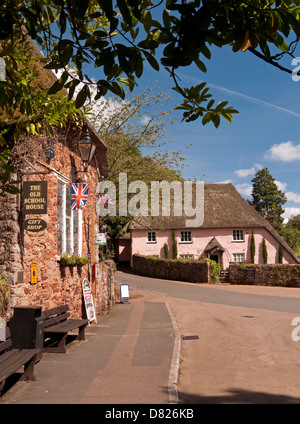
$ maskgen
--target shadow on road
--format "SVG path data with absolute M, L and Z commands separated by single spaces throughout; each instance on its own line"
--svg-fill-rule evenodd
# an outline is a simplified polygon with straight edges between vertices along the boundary
M 300 404 L 300 398 L 297 398 L 289 396 L 260 392 L 256 392 L 248 391 L 237 389 L 232 389 L 228 390 L 228 394 L 223 395 L 209 396 L 202 396 L 190 394 L 189 393 L 179 392 L 179 404 Z

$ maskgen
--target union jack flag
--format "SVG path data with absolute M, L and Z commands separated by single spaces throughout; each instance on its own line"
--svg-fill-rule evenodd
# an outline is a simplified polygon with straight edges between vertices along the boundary
M 83 209 L 87 201 L 88 197 L 88 184 L 77 183 L 73 183 L 72 185 L 71 194 L 71 210 L 76 210 Z
M 114 204 L 114 202 L 108 195 L 98 194 L 93 196 L 95 197 L 95 198 L 100 201 L 100 203 L 104 204 L 106 206 Z

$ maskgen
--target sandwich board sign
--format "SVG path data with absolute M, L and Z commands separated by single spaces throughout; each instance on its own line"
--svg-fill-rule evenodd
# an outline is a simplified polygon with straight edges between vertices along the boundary
M 88 321 L 90 322 L 94 320 L 97 323 L 96 315 L 94 306 L 93 297 L 91 289 L 91 285 L 89 281 L 85 278 L 82 283 L 83 294 L 85 305 L 87 316 Z
M 4 319 L 0 317 L 0 341 L 5 341 L 6 339 L 6 324 Z
M 129 300 L 129 285 L 127 284 L 121 284 L 120 287 L 120 299 L 121 303 L 128 302 Z

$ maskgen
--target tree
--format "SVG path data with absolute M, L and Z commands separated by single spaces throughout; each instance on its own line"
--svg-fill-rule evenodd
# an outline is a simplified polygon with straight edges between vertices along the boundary
M 285 225 L 283 229 L 283 233 L 282 234 L 284 238 L 289 245 L 294 251 L 296 255 L 300 255 L 300 215 L 296 215 L 296 216 L 291 217 Z
M 175 143 L 171 140 L 167 140 L 167 128 L 175 122 L 170 118 L 171 110 L 166 109 L 169 97 L 166 93 L 157 92 L 153 93 L 151 88 L 147 88 L 142 94 L 133 96 L 124 102 L 118 102 L 118 98 L 114 97 L 105 102 L 94 101 L 91 105 L 91 110 L 88 118 L 97 130 L 101 138 L 108 147 L 108 179 L 117 185 L 119 173 L 126 172 L 128 177 L 128 182 L 142 180 L 147 183 L 154 181 L 170 181 L 180 178 L 181 170 L 185 162 L 181 151 L 170 152 L 169 144 Z
M 251 263 L 255 264 L 255 242 L 254 233 L 252 230 L 251 241 Z
M 181 174 L 181 169 L 184 159 L 180 152 L 169 152 L 168 146 L 173 141 L 166 141 L 167 136 L 166 130 L 174 121 L 168 117 L 171 111 L 166 108 L 169 98 L 168 94 L 157 92 L 152 94 L 152 89 L 148 88 L 142 94 L 136 95 L 124 102 L 118 102 L 118 98 L 114 97 L 106 101 L 96 101 L 92 102 L 90 111 L 88 111 L 90 121 L 97 130 L 101 138 L 108 148 L 107 152 L 108 160 L 108 173 L 107 180 L 113 183 L 116 188 L 116 210 L 118 210 L 119 188 L 119 173 L 127 173 L 127 185 L 135 181 L 142 181 L 148 185 L 148 193 L 151 194 L 151 181 L 166 181 L 170 182 L 182 179 Z M 114 217 L 108 216 L 101 218 L 101 223 L 106 225 L 110 236 L 109 247 L 112 251 L 114 241 L 122 234 L 122 229 L 132 218 L 129 213 L 127 217 L 118 216 Z M 135 195 L 128 193 L 127 200 Z
M 274 179 L 267 168 L 262 169 L 257 171 L 254 178 L 252 180 L 253 185 L 252 188 L 252 196 L 253 200 L 252 204 L 257 211 L 266 219 L 267 219 L 276 230 L 280 232 L 282 229 L 283 218 L 281 216 L 284 211 L 282 207 L 285 203 L 287 199 L 284 193 L 280 190 L 276 184 Z
M 268 255 L 266 243 L 265 238 L 263 238 L 262 243 L 262 248 L 263 256 L 264 264 L 267 264 Z
M 43 69 L 37 52 L 33 50 L 32 44 L 24 34 L 20 31 L 18 41 L 11 47 L 10 42 L 0 44 L 0 55 L 6 53 L 6 81 L 0 81 L 0 197 L 7 193 L 16 194 L 18 190 L 17 186 L 19 182 L 15 177 L 16 169 L 13 164 L 13 149 L 18 140 L 33 135 L 54 135 L 53 126 L 64 127 L 71 118 L 75 125 L 82 125 L 82 119 L 85 112 L 85 108 L 77 109 L 73 101 L 69 100 L 66 92 L 48 93 L 48 89 L 52 84 L 56 77 L 48 71 L 42 73 Z
M 175 231 L 173 228 L 172 233 L 172 255 L 173 259 L 177 259 L 178 252 L 177 247 L 177 243 Z

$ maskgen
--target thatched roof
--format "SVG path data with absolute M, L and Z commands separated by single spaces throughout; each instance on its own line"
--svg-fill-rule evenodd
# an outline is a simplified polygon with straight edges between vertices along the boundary
M 204 250 L 204 252 L 209 252 L 214 250 L 217 251 L 225 251 L 225 250 L 216 238 L 217 237 L 213 237 L 207 245 Z
M 286 242 L 277 232 L 270 223 L 261 216 L 238 192 L 232 184 L 204 183 L 204 221 L 201 228 L 266 228 L 290 254 L 294 257 L 297 262 L 300 262 L 294 252 Z M 133 219 L 128 227 L 128 231 L 138 229 L 160 230 L 165 229 L 186 229 L 186 216 L 173 216 L 171 212 L 171 216 L 164 216 L 154 217 L 148 216 L 144 217 L 140 216 Z M 194 217 L 188 217 L 190 220 Z
M 225 228 L 233 227 L 237 228 L 246 227 L 265 227 L 266 221 L 238 192 L 232 184 L 226 184 L 204 183 L 204 220 L 202 228 Z M 143 217 L 135 217 L 131 222 L 129 229 L 140 229 L 144 228 L 159 229 L 181 229 L 186 227 L 185 222 L 187 218 L 193 219 L 193 217 L 181 216 L 173 216 L 171 211 L 171 216 L 165 216 L 153 217 L 149 216 Z

